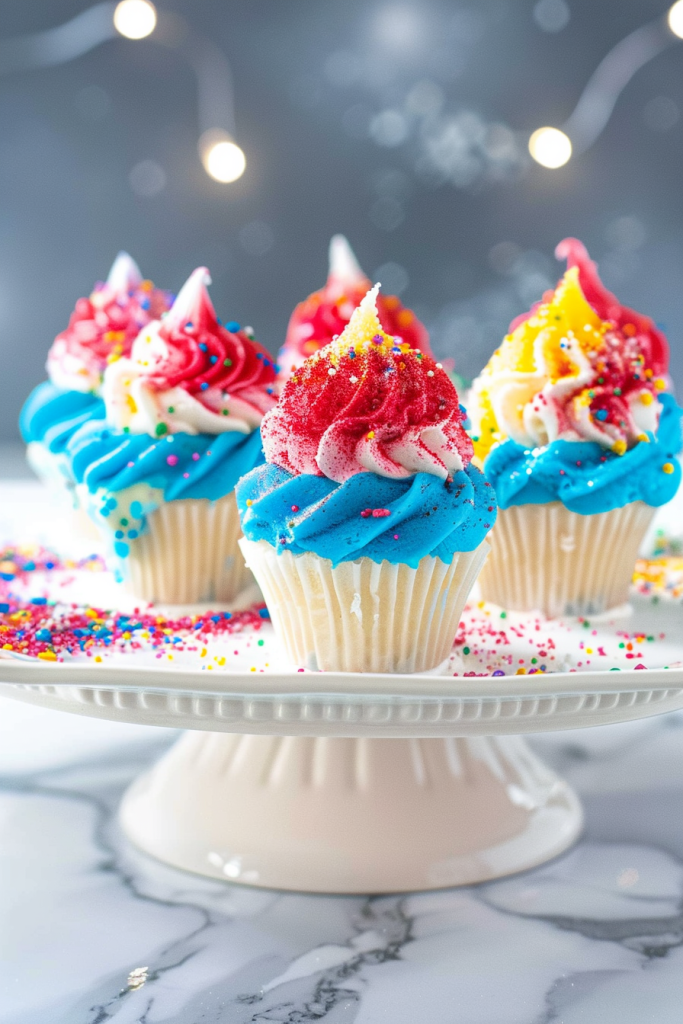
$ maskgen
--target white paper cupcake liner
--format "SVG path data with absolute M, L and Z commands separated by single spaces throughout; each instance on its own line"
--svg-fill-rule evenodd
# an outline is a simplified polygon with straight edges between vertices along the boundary
M 656 510 L 640 501 L 607 512 L 585 515 L 569 511 L 560 501 L 546 504 L 527 504 L 499 510 L 496 524 L 490 536 L 491 554 L 479 578 L 482 598 L 508 609 L 540 612 L 549 617 L 599 614 L 628 602 L 629 588 L 639 547 Z
M 429 670 L 444 661 L 450 653 L 463 607 L 489 550 L 486 540 L 472 552 L 456 553 L 450 564 L 429 556 L 422 558 L 416 570 L 404 564 L 377 563 L 365 557 L 333 566 L 331 561 L 308 552 L 295 555 L 288 551 L 279 554 L 267 541 L 240 541 L 247 562 L 262 589 L 276 631 L 294 666 L 326 671 L 414 673 Z
M 120 561 L 126 590 L 145 601 L 167 604 L 190 604 L 209 601 L 230 602 L 243 590 L 253 583 L 253 577 L 246 567 L 238 542 L 242 534 L 234 492 L 213 502 L 206 499 L 182 499 L 165 502 L 148 516 L 146 531 L 130 543 L 130 553 Z

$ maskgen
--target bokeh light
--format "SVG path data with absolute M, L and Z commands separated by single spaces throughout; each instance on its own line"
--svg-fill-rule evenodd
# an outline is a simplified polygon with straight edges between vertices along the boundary
M 668 11 L 668 25 L 672 32 L 679 38 L 683 38 L 683 0 L 677 0 Z
M 154 31 L 157 21 L 156 7 L 148 0 L 122 0 L 115 8 L 113 19 L 116 30 L 124 37 L 134 40 L 142 39 L 150 35 Z
M 231 183 L 240 178 L 246 169 L 246 158 L 244 152 L 234 141 L 225 138 L 213 142 L 201 149 L 202 162 L 208 175 L 218 182 L 225 183 Z
M 532 158 L 541 165 L 550 169 L 556 169 L 566 164 L 572 156 L 572 146 L 571 141 L 567 135 L 559 129 L 547 126 L 535 130 L 529 140 L 528 147 Z
M 534 20 L 543 31 L 550 33 L 556 33 L 564 29 L 569 22 L 570 18 L 570 10 L 565 0 L 538 0 L 534 8 L 533 13 Z
M 414 7 L 400 3 L 386 5 L 377 12 L 374 19 L 374 26 L 375 34 L 381 44 L 392 50 L 402 52 L 413 51 L 423 43 L 425 35 L 425 27 L 424 13 L 418 6 Z
M 152 159 L 145 159 L 136 164 L 131 170 L 129 176 L 129 183 L 133 192 L 143 198 L 152 198 L 160 193 L 165 188 L 167 181 L 166 173 L 161 165 Z

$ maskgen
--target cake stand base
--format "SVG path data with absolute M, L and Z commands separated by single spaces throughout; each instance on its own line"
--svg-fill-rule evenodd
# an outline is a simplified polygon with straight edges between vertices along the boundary
M 536 757 L 521 738 L 512 736 L 426 739 L 282 737 L 188 731 L 150 771 L 134 783 L 125 795 L 121 810 L 123 829 L 138 847 L 165 862 L 204 875 L 256 886 L 321 893 L 376 893 L 421 890 L 476 883 L 530 868 L 564 851 L 577 837 L 582 827 L 582 810 L 574 792 Z

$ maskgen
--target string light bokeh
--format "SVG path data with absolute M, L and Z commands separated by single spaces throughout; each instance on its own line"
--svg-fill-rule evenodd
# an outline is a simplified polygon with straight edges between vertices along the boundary
M 676 0 L 667 13 L 638 28 L 617 43 L 602 60 L 586 85 L 574 110 L 561 128 L 543 127 L 533 132 L 529 140 L 529 151 L 533 159 L 542 166 L 553 170 L 566 165 L 574 152 L 584 152 L 597 141 L 606 126 L 622 92 L 632 78 L 640 69 L 683 36 L 683 0 Z M 541 11 L 547 23 L 554 17 L 553 24 L 563 28 L 568 19 L 569 9 L 564 0 L 540 0 L 535 9 L 535 14 Z M 567 16 L 563 23 L 551 11 L 561 12 L 558 4 Z
M 63 64 L 80 57 L 118 35 L 133 42 L 148 39 L 176 52 L 195 72 L 201 136 L 197 148 L 206 173 L 217 182 L 229 184 L 241 177 L 246 167 L 245 154 L 233 137 L 235 120 L 232 74 L 227 58 L 213 43 L 197 34 L 186 20 L 176 13 L 162 10 L 160 16 L 151 0 L 120 0 L 116 3 L 103 0 L 65 23 L 37 33 L 0 42 L 0 76 L 17 70 L 26 71 Z M 141 195 L 152 195 L 161 190 L 145 186 L 141 172 L 132 174 L 132 180 L 140 182 L 140 187 L 132 186 Z M 147 179 L 161 181 L 161 176 L 149 173 Z
M 669 27 L 676 36 L 683 39 L 683 0 L 677 0 L 670 9 L 667 18 Z
M 156 8 L 147 0 L 121 0 L 114 9 L 113 20 L 114 26 L 119 33 L 126 38 L 133 40 L 138 40 L 148 37 L 155 29 L 157 22 Z
M 556 169 L 565 165 L 572 156 L 572 144 L 570 139 L 562 130 L 547 126 L 538 129 L 531 134 L 529 141 L 529 151 L 534 160 L 542 166 L 549 169 Z

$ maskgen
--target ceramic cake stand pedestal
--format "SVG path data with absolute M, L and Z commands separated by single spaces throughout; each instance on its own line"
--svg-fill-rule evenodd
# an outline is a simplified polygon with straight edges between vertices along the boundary
M 128 790 L 120 810 L 123 827 L 135 845 L 163 861 L 202 874 L 253 885 L 317 892 L 360 893 L 426 889 L 478 882 L 532 867 L 568 848 L 581 830 L 581 806 L 571 789 L 539 760 L 517 734 L 626 721 L 683 707 L 683 668 L 486 678 L 293 674 L 258 675 L 72 664 L 52 665 L 3 660 L 0 666 L 0 694 L 40 705 L 108 719 L 189 729 L 164 757 Z
M 162 859 L 193 871 L 269 887 L 326 892 L 375 892 L 424 889 L 475 882 L 527 868 L 561 852 L 575 839 L 583 823 L 579 802 L 569 787 L 539 761 L 520 737 L 358 738 L 238 735 L 188 732 L 166 756 L 128 791 L 120 811 L 124 829 L 136 845 Z

